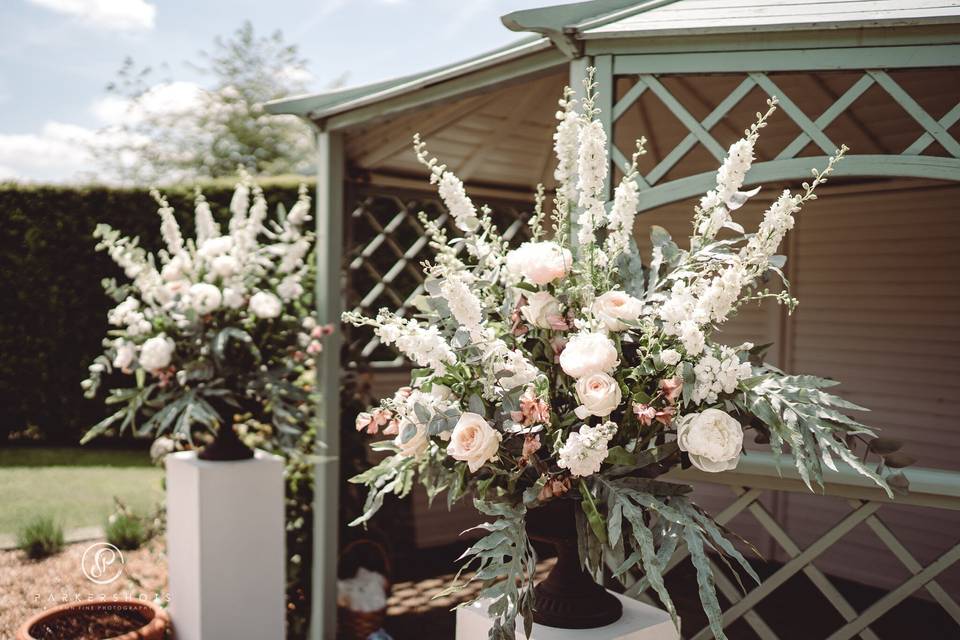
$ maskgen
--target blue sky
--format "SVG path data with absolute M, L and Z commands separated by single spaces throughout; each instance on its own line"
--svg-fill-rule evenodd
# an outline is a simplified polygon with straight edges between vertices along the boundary
M 261 34 L 281 29 L 289 42 L 296 43 L 309 62 L 313 88 L 321 89 L 346 72 L 349 84 L 360 84 L 437 66 L 500 46 L 521 36 L 502 27 L 498 16 L 513 10 L 558 3 L 545 0 L 4 0 L 0 15 L 0 179 L 9 178 L 65 182 L 90 167 L 78 141 L 88 137 L 115 117 L 104 88 L 128 54 L 140 65 L 170 64 L 169 76 L 176 81 L 204 83 L 183 61 L 194 59 L 198 50 L 208 48 L 216 34 L 227 35 L 248 18 Z

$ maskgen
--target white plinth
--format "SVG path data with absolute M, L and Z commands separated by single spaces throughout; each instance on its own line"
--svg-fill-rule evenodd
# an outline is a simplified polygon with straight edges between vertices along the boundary
M 527 638 L 523 633 L 522 621 L 518 619 L 517 637 L 529 640 L 682 640 L 673 624 L 668 613 L 646 604 L 620 595 L 614 594 L 623 604 L 623 615 L 617 622 L 597 629 L 585 630 L 560 629 L 534 624 L 531 637 Z M 486 640 L 492 622 L 487 615 L 487 601 L 480 601 L 470 606 L 457 609 L 455 640 Z
M 279 639 L 284 637 L 285 603 L 285 532 L 283 462 L 279 457 L 258 450 L 252 460 L 221 462 L 199 460 L 194 452 L 181 452 L 166 456 L 168 574 L 170 594 L 170 612 L 177 640 Z

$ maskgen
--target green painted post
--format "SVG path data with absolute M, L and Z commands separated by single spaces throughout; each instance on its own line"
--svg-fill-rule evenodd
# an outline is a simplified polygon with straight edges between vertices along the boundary
M 314 525 L 311 619 L 310 640 L 334 639 L 336 632 L 336 581 L 338 538 L 340 387 L 340 356 L 342 336 L 339 330 L 343 301 L 342 269 L 344 200 L 343 193 L 344 167 L 343 139 L 341 133 L 321 132 L 317 136 L 318 164 L 316 203 L 317 273 L 315 294 L 319 323 L 331 323 L 338 330 L 327 337 L 317 370 L 317 384 L 323 396 L 317 440 L 321 443 L 320 460 L 315 468 Z
M 611 146 L 613 146 L 613 117 L 614 79 L 612 74 L 613 64 L 611 55 L 601 55 L 594 58 L 595 74 L 598 95 L 597 106 L 600 110 L 599 117 Z M 613 166 L 608 165 L 608 171 L 604 186 L 603 198 L 608 201 L 611 197 L 611 189 Z

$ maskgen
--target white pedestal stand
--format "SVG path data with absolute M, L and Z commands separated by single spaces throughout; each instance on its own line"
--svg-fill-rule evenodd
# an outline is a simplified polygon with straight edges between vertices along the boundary
M 199 460 L 194 452 L 181 452 L 166 456 L 167 539 L 170 610 L 176 639 L 183 640 L 281 639 L 284 635 L 285 613 L 285 533 L 283 464 L 281 458 L 258 450 L 252 460 L 217 462 Z
M 614 593 L 623 605 L 623 615 L 617 622 L 600 628 L 587 630 L 569 629 L 560 629 L 534 624 L 532 635 L 525 640 L 681 640 L 680 636 L 673 624 L 668 613 L 651 606 Z M 486 640 L 492 622 L 487 615 L 487 603 L 483 600 L 470 606 L 457 609 L 456 640 Z M 518 619 L 517 632 L 518 638 L 526 638 L 522 630 L 522 621 Z

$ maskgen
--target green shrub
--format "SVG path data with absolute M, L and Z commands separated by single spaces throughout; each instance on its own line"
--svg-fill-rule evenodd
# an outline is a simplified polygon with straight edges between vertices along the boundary
M 20 528 L 17 534 L 17 545 L 30 559 L 41 559 L 55 554 L 61 551 L 64 545 L 64 537 L 62 528 L 51 516 L 36 516 Z
M 142 518 L 134 514 L 124 513 L 119 513 L 111 516 L 105 527 L 106 541 L 122 550 L 134 550 L 140 548 L 149 538 L 149 531 Z

